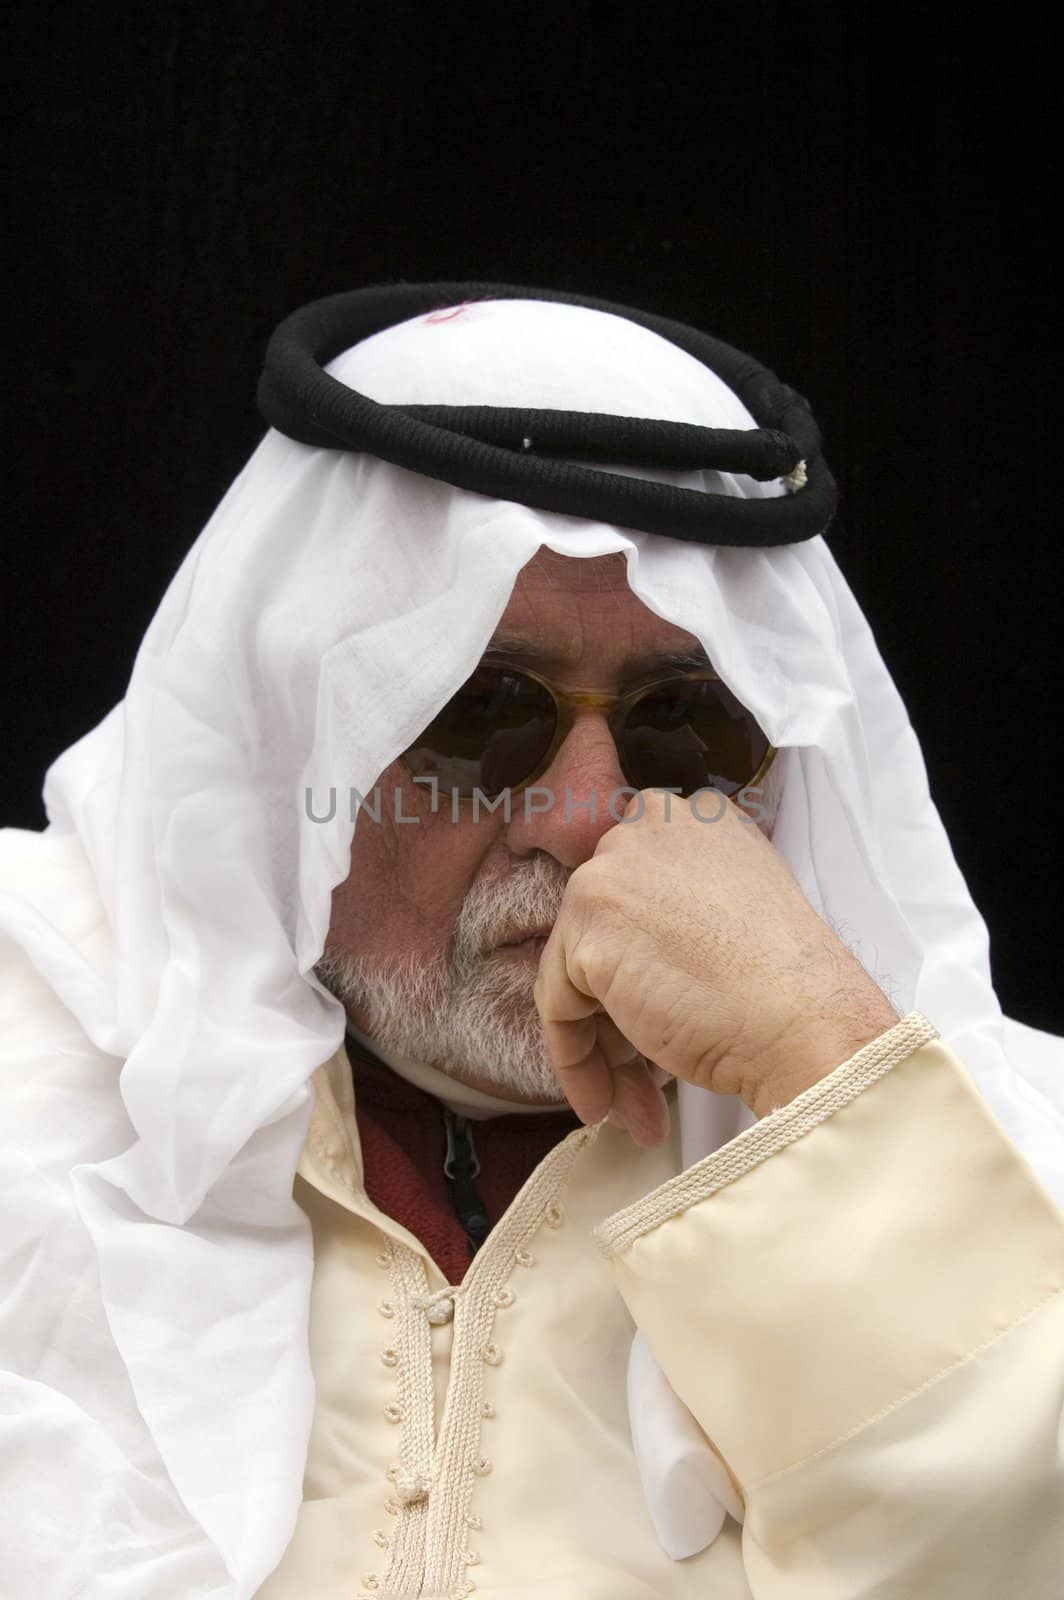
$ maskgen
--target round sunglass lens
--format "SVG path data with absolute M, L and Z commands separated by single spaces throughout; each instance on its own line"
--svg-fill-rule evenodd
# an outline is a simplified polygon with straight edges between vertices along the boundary
M 713 787 L 730 797 L 751 781 L 769 750 L 769 743 L 753 716 L 719 680 L 699 680 L 659 685 L 630 706 L 617 740 L 626 776 L 636 788 L 674 787 L 687 796 L 702 788 Z
M 548 749 L 555 730 L 555 705 L 548 691 L 535 680 L 513 669 L 481 666 L 446 705 L 403 758 L 414 776 L 436 776 L 441 789 L 469 796 L 477 789 L 488 798 L 521 784 L 539 766 Z

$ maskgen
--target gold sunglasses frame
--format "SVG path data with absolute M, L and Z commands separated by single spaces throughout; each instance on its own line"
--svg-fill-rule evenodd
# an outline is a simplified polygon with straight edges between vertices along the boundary
M 675 672 L 621 694 L 610 693 L 573 686 L 569 688 L 556 683 L 524 665 L 493 659 L 480 664 L 528 677 L 546 690 L 555 705 L 556 727 L 548 748 L 533 772 L 517 785 L 507 786 L 511 796 L 519 795 L 548 771 L 555 757 L 574 727 L 578 711 L 606 712 L 606 719 L 622 773 L 621 756 L 614 728 L 629 708 L 645 696 L 667 685 L 705 681 L 722 682 L 719 674 L 710 669 Z M 753 775 L 734 792 L 738 794 L 757 785 L 767 775 L 778 749 L 769 743 L 764 757 Z M 475 794 L 464 794 L 459 790 L 458 799 L 473 799 Z M 412 773 L 404 751 L 400 759 Z

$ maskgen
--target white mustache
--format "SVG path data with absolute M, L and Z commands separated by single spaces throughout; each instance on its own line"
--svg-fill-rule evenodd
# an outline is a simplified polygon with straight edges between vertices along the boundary
M 475 881 L 467 893 L 455 925 L 452 961 L 456 972 L 467 973 L 497 945 L 552 928 L 559 914 L 571 870 L 546 855 L 539 855 L 503 880 L 492 883 Z

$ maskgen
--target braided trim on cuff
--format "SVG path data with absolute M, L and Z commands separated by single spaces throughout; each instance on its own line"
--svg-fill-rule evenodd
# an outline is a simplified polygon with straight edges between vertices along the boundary
M 914 1010 L 788 1104 L 773 1111 L 721 1147 L 635 1203 L 604 1220 L 593 1231 L 594 1242 L 606 1259 L 626 1251 L 638 1238 L 725 1187 L 806 1134 L 852 1100 L 923 1045 L 938 1037 L 938 1031 L 926 1017 Z

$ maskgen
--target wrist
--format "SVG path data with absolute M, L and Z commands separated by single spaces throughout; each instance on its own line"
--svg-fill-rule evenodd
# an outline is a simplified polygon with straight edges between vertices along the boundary
M 862 994 L 859 1004 L 840 1007 L 838 1014 L 805 1016 L 757 1061 L 756 1070 L 746 1076 L 739 1095 L 758 1119 L 784 1106 L 849 1060 L 855 1053 L 898 1023 L 899 1014 L 877 987 L 874 994 Z

